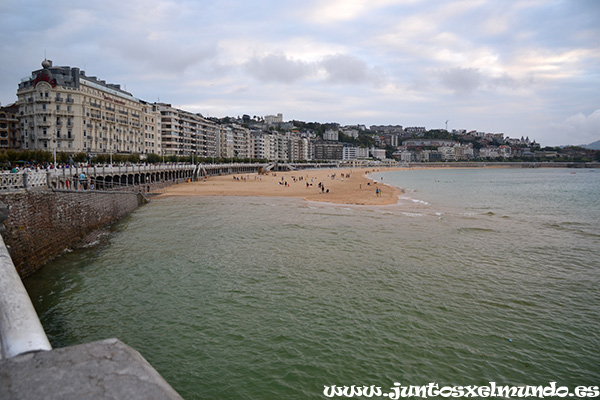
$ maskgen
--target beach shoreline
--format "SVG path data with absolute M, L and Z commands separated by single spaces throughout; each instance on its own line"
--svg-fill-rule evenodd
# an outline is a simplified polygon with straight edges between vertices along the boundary
M 279 171 L 262 174 L 253 173 L 210 176 L 199 181 L 183 183 L 163 188 L 157 198 L 192 196 L 231 196 L 254 197 L 289 197 L 303 199 L 309 201 L 348 205 L 384 206 L 397 204 L 400 196 L 407 191 L 403 188 L 395 186 L 369 178 L 369 175 L 379 172 L 430 169 L 480 169 L 511 168 L 511 166 L 490 164 L 490 165 L 469 167 L 461 166 L 426 166 L 394 167 L 359 167 L 312 169 L 292 171 Z
M 183 183 L 165 188 L 157 198 L 188 196 L 245 196 L 268 197 L 287 197 L 300 198 L 311 201 L 351 205 L 389 205 L 398 203 L 398 197 L 404 193 L 403 189 L 370 179 L 368 175 L 378 172 L 408 169 L 398 167 L 382 168 L 348 168 L 314 169 L 291 171 L 279 171 L 266 174 L 237 174 L 209 177 L 200 181 Z

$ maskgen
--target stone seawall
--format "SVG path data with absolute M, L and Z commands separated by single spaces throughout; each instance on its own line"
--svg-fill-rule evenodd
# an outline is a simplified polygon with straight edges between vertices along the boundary
M 91 231 L 108 225 L 135 210 L 144 200 L 141 195 L 133 192 L 71 191 L 34 190 L 27 192 L 0 194 L 0 200 L 8 207 L 8 217 L 4 223 L 6 230 L 1 234 L 11 251 L 11 257 L 19 274 L 23 278 L 33 273 Z

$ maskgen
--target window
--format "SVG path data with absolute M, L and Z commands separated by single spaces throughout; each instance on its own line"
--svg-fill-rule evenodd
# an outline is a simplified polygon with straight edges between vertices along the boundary
M 68 130 L 67 136 L 70 140 L 72 137 L 72 131 L 70 130 Z
M 56 105 L 56 110 L 59 111 L 60 111 L 60 105 Z

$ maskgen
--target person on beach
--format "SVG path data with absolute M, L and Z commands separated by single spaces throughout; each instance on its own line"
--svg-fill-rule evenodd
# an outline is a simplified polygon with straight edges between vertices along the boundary
M 379 194 L 380 192 L 378 187 L 376 190 L 376 197 L 379 197 Z

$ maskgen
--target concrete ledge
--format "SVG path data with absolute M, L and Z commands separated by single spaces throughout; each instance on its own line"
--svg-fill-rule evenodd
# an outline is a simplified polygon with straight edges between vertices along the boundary
M 0 359 L 7 358 L 34 351 L 51 350 L 51 346 L 25 288 L 15 268 L 10 255 L 1 236 L 0 238 Z
M 138 352 L 117 339 L 108 339 L 101 341 L 47 351 L 24 354 L 8 359 L 0 360 L 0 397 L 7 400 L 18 399 L 22 400 L 45 399 L 49 400 L 92 399 L 183 399 Z

